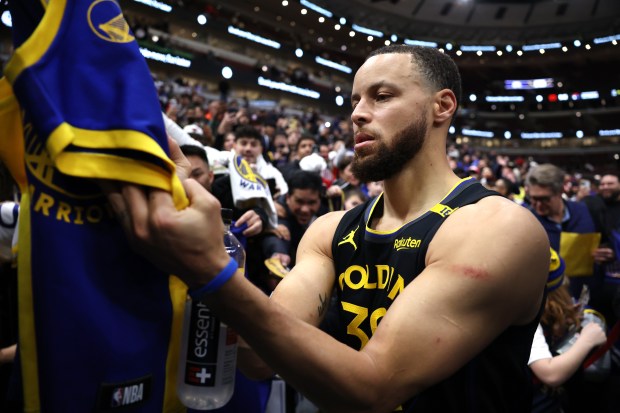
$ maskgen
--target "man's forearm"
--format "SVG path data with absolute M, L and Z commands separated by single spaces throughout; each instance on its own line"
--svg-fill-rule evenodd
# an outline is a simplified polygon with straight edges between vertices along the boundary
M 317 328 L 292 316 L 283 307 L 273 302 L 259 290 L 241 277 L 235 276 L 220 292 L 208 298 L 208 303 L 223 320 L 237 331 L 266 363 L 289 383 L 326 411 L 348 412 L 367 411 L 390 411 L 397 406 L 378 402 L 387 395 L 380 383 L 387 383 L 387 380 L 381 380 L 381 368 L 367 355 L 338 342 Z M 240 359 L 240 365 L 249 362 L 244 354 Z M 381 405 L 381 410 L 377 410 L 376 404 Z
M 237 359 L 237 364 L 240 371 L 247 377 L 253 380 L 265 380 L 273 376 L 274 374 L 273 370 L 263 361 L 242 337 L 239 337 Z

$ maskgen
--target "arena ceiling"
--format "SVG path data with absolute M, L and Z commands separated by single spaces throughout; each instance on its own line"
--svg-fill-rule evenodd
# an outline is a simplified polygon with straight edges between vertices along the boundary
M 446 43 L 469 44 L 492 44 L 497 45 L 546 43 L 557 41 L 571 42 L 576 39 L 586 40 L 620 33 L 620 1 L 616 0 L 438 0 L 312 0 L 313 3 L 333 13 L 333 17 L 319 23 L 321 15 L 305 7 L 299 0 L 290 0 L 285 7 L 282 0 L 227 0 L 211 2 L 219 8 L 235 15 L 240 19 L 251 19 L 249 23 L 266 25 L 269 29 L 287 37 L 301 46 L 321 48 L 338 52 L 343 45 L 347 45 L 347 55 L 361 57 L 393 34 L 402 38 L 437 42 L 441 45 Z M 375 37 L 374 44 L 359 37 L 349 38 L 349 28 L 352 23 L 384 33 L 384 38 Z M 347 26 L 340 30 L 333 30 L 341 17 L 347 19 Z M 300 14 L 302 8 L 308 9 L 308 14 Z M 318 37 L 323 37 L 323 43 L 318 43 Z

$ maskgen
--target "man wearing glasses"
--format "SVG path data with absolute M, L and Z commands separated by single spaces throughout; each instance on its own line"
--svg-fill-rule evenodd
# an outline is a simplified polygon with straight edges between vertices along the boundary
M 548 235 L 551 247 L 560 253 L 567 263 L 566 274 L 570 277 L 570 287 L 572 295 L 577 298 L 580 294 L 584 284 L 594 290 L 599 281 L 594 277 L 593 254 L 598 248 L 601 234 L 596 232 L 593 220 L 585 204 L 563 199 L 562 195 L 565 171 L 551 164 L 541 164 L 531 169 L 526 178 L 526 185 L 530 202 L 530 209 L 542 224 Z

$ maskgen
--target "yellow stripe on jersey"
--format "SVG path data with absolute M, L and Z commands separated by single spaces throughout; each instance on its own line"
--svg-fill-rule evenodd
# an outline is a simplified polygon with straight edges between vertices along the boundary
M 76 128 L 66 123 L 62 123 L 52 133 L 47 142 L 46 146 L 55 165 L 60 171 L 66 174 L 79 177 L 118 180 L 154 187 L 171 192 L 177 209 L 182 209 L 188 205 L 188 201 L 181 183 L 175 172 L 176 167 L 156 141 L 147 135 L 133 130 L 118 130 L 98 131 Z M 71 144 L 81 148 L 94 149 L 104 149 L 109 148 L 134 150 L 150 154 L 160 159 L 167 166 L 168 172 L 150 163 L 136 161 L 130 158 L 98 153 L 70 152 L 64 151 L 66 147 Z
M 7 167 L 12 176 L 17 183 L 22 193 L 26 191 L 27 179 L 23 161 L 24 157 L 23 128 L 21 114 L 19 105 L 13 93 L 11 85 L 5 77 L 0 78 L 0 125 L 3 125 L 2 145 L 0 145 L 0 159 Z
M 15 79 L 27 68 L 37 63 L 49 49 L 52 43 L 55 39 L 62 22 L 67 2 L 66 0 L 55 0 L 49 4 L 41 21 L 32 34 L 21 46 L 16 49 L 10 60 L 6 65 L 4 73 L 11 83 L 15 83 Z
M 19 244 L 19 252 L 17 258 L 19 272 L 18 283 L 19 296 L 18 305 L 19 345 L 22 381 L 24 388 L 24 413 L 40 412 L 38 368 L 38 361 L 34 318 L 31 259 L 30 202 L 30 195 L 27 191 L 22 193 L 20 201 L 20 212 L 18 232 Z

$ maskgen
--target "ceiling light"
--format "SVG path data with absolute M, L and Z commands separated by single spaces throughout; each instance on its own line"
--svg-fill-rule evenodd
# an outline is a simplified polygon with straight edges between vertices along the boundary
M 340 24 L 336 24 L 334 27 L 334 29 L 338 31 L 339 29 L 340 31 L 341 26 Z
M 205 25 L 207 22 L 207 17 L 203 14 L 201 14 L 197 16 L 197 22 L 201 25 Z
M 303 8 L 305 9 L 301 9 L 301 13 L 302 15 L 306 15 L 307 13 L 307 9 Z
M 380 31 L 353 24 L 352 27 L 354 30 L 371 36 L 379 37 L 383 37 L 385 35 Z
M 334 15 L 333 14 L 332 12 L 317 5 L 307 0 L 300 0 L 300 4 L 303 6 L 313 10 L 318 13 L 330 18 Z
M 349 34 L 350 37 L 354 37 L 355 35 L 355 31 L 350 31 Z
M 226 79 L 231 79 L 233 75 L 233 72 L 231 68 L 227 66 L 225 66 L 222 70 L 222 76 Z
M 327 66 L 335 69 L 349 74 L 352 73 L 352 69 L 348 66 L 331 61 L 318 56 L 316 58 L 315 56 L 315 61 L 319 64 Z
M 287 5 L 288 7 L 288 0 L 283 0 L 282 2 L 282 6 L 286 7 Z
M 430 47 L 434 48 L 438 46 L 439 45 L 435 42 L 424 41 L 411 39 L 404 39 L 404 43 L 408 45 L 413 45 L 426 47 Z
M 321 23 L 325 22 L 325 18 L 322 16 L 321 15 L 318 19 L 319 22 Z

